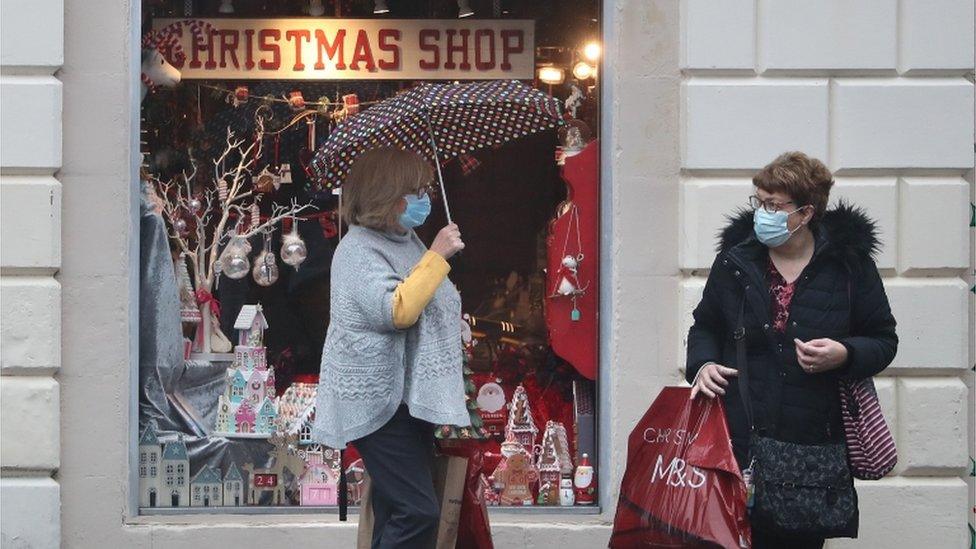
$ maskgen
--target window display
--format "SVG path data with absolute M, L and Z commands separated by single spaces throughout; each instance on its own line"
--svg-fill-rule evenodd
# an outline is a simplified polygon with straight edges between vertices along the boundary
M 142 330 L 152 329 L 157 346 L 178 347 L 180 353 L 140 357 L 139 505 L 144 514 L 163 508 L 208 508 L 209 513 L 240 506 L 286 506 L 318 510 L 361 503 L 368 473 L 354 447 L 328 448 L 313 436 L 320 365 L 330 314 L 330 268 L 333 252 L 349 227 L 340 213 L 343 178 L 360 153 L 383 145 L 418 151 L 435 169 L 433 212 L 416 234 L 428 244 L 439 228 L 452 221 L 463 227 L 467 247 L 451 264 L 450 277 L 462 298 L 464 392 L 471 426 L 436 425 L 434 433 L 444 452 L 468 457 L 467 476 L 487 505 L 572 507 L 596 504 L 597 455 L 596 402 L 599 279 L 599 143 L 590 129 L 598 127 L 596 71 L 552 86 L 534 80 L 533 64 L 571 68 L 596 27 L 597 1 L 573 1 L 573 15 L 521 6 L 494 13 L 491 1 L 470 4 L 493 32 L 481 35 L 478 19 L 447 19 L 452 2 L 390 2 L 393 19 L 378 19 L 390 33 L 371 36 L 373 12 L 354 2 L 335 1 L 335 18 L 305 18 L 303 2 L 255 2 L 199 6 L 194 2 L 144 1 L 142 143 L 143 226 L 143 284 L 156 284 L 162 276 L 175 292 L 151 292 L 159 306 L 143 310 Z M 383 65 L 390 55 L 404 66 L 383 77 L 334 76 L 339 64 Z M 466 64 L 485 66 L 464 77 L 472 82 L 445 82 Z M 297 74 L 322 57 L 324 75 Z M 328 30 L 324 45 L 315 43 L 316 29 Z M 410 65 L 416 52 L 423 79 Z

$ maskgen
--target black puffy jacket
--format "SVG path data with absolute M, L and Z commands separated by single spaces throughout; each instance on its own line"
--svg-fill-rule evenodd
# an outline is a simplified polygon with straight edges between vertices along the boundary
M 772 329 L 772 308 L 768 277 L 768 249 L 755 239 L 751 211 L 740 211 L 722 232 L 720 250 L 710 272 L 701 301 L 694 311 L 694 323 L 688 334 L 687 378 L 690 383 L 703 364 L 711 361 L 738 369 L 733 334 L 745 295 L 744 322 L 746 347 L 756 428 L 763 434 L 779 440 L 808 444 L 843 440 L 837 381 L 844 376 L 855 379 L 873 376 L 888 366 L 895 356 L 898 340 L 886 293 L 873 258 L 879 247 L 874 223 L 861 210 L 842 203 L 812 226 L 816 244 L 812 259 L 800 276 L 792 300 L 785 335 Z M 848 351 L 848 361 L 842 368 L 819 374 L 808 374 L 798 365 L 793 338 L 805 341 L 818 338 L 831 338 L 844 344 Z M 740 465 L 745 466 L 749 429 L 738 389 L 738 378 L 732 378 L 724 397 L 734 450 Z

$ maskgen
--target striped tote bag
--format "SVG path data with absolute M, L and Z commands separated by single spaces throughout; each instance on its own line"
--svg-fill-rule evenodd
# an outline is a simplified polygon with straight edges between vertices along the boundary
M 845 432 L 849 467 L 853 477 L 864 480 L 877 480 L 888 474 L 894 467 L 897 461 L 897 452 L 892 435 L 882 414 L 881 408 L 872 377 L 857 381 L 840 380 L 840 402 Z

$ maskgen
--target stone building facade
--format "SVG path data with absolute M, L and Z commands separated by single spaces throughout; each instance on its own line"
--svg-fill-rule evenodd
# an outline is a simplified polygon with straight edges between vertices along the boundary
M 879 220 L 885 246 L 879 261 L 903 341 L 896 362 L 877 382 L 901 454 L 898 468 L 890 478 L 861 485 L 862 539 L 833 542 L 830 547 L 964 547 L 972 518 L 973 392 L 973 236 L 972 232 L 974 113 L 973 0 L 822 0 L 607 0 L 603 9 L 605 57 L 601 70 L 603 102 L 603 296 L 601 357 L 601 514 L 583 516 L 497 515 L 492 520 L 497 547 L 600 547 L 606 544 L 629 431 L 662 386 L 681 383 L 684 335 L 713 255 L 715 233 L 725 213 L 745 201 L 751 173 L 785 149 L 799 149 L 824 159 L 837 175 L 836 195 L 857 201 Z M 137 516 L 135 391 L 137 248 L 139 2 L 128 0 L 4 0 L 0 50 L 0 143 L 2 335 L 0 361 L 2 542 L 32 547 L 154 547 L 329 542 L 352 547 L 356 523 L 339 524 L 333 516 Z

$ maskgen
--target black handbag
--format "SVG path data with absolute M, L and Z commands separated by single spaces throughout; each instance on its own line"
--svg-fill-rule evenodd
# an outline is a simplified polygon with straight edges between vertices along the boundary
M 800 444 L 780 441 L 759 434 L 755 427 L 749 387 L 749 375 L 746 358 L 744 316 L 745 299 L 742 300 L 735 337 L 739 391 L 750 428 L 749 459 L 745 476 L 751 478 L 753 494 L 751 500 L 750 519 L 755 528 L 782 536 L 839 537 L 857 537 L 858 511 L 857 498 L 847 460 L 846 446 L 843 442 L 818 444 Z

